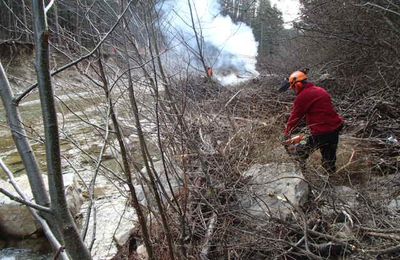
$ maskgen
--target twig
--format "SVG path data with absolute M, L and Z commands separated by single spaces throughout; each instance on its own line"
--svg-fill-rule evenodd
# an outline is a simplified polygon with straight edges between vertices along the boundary
M 82 238 L 85 239 L 86 237 L 87 231 L 89 227 L 90 219 L 92 208 L 93 207 L 95 203 L 94 199 L 94 191 L 96 183 L 96 180 L 100 170 L 103 161 L 103 157 L 107 146 L 107 142 L 109 137 L 109 128 L 110 110 L 110 106 L 108 106 L 107 111 L 107 113 L 105 133 L 104 141 L 101 148 L 96 164 L 94 175 L 92 179 L 88 188 L 89 196 L 89 203 L 84 223 L 81 234 Z M 94 236 L 92 242 L 89 246 L 91 247 L 94 241 Z M 95 233 L 95 229 L 96 225 L 93 226 L 94 231 Z M 94 215 L 94 221 L 96 217 Z M 95 210 L 94 213 L 95 215 Z
M 53 258 L 53 260 L 57 260 L 60 255 L 65 249 L 64 245 L 63 247 L 62 245 L 57 251 Z
M 304 235 L 295 245 L 297 247 L 301 245 L 305 239 Z M 319 220 L 313 227 L 313 228 L 310 230 L 315 231 L 321 221 Z M 286 251 L 283 255 L 288 253 L 292 251 L 295 248 L 293 247 L 292 247 Z
M 210 124 L 212 124 L 216 119 L 227 107 L 240 93 L 243 90 L 240 90 L 238 91 L 227 101 L 223 107 L 223 108 L 219 109 L 221 110 L 219 111 L 215 114 L 213 119 L 211 120 Z
M 6 196 L 10 198 L 10 199 L 25 205 L 26 206 L 33 208 L 37 210 L 47 212 L 45 213 L 53 214 L 53 213 L 50 208 L 46 207 L 27 201 L 16 196 L 15 196 L 6 190 L 2 188 L 0 188 L 0 193 L 2 193 Z M 0 158 L 0 164 L 2 169 L 5 171 L 3 163 Z
M 303 221 L 303 227 L 304 237 L 303 235 L 305 247 L 307 251 L 311 253 L 309 246 L 308 239 L 308 229 L 306 217 L 302 209 L 296 205 L 295 205 L 289 200 L 285 194 L 283 194 L 284 197 L 287 203 L 291 206 L 300 214 L 301 218 Z
M 351 165 L 353 158 L 355 154 L 355 150 L 353 149 L 352 148 L 352 153 L 347 163 L 337 170 L 336 173 L 338 173 L 349 166 L 350 165 Z
M 400 251 L 400 245 L 398 245 L 396 246 L 383 249 L 374 249 L 368 250 L 364 250 L 362 251 L 368 253 L 381 254 L 390 254 L 395 253 Z
M 45 8 L 45 13 L 46 13 L 50 10 L 53 5 L 55 1 L 56 0 L 51 0 Z
M 372 3 L 368 2 L 362 5 L 365 6 L 369 6 L 367 5 L 372 6 L 378 8 L 384 11 L 392 13 L 396 15 L 400 16 L 400 13 L 387 8 L 385 8 L 379 5 Z
M 378 237 L 390 239 L 396 240 L 400 240 L 400 236 L 391 234 L 378 233 L 374 232 L 367 232 L 364 234 L 368 235 Z
M 208 225 L 207 231 L 205 235 L 205 240 L 203 244 L 203 246 L 201 250 L 200 257 L 202 260 L 206 260 L 208 259 L 208 255 L 210 248 L 211 244 L 210 246 L 211 237 L 213 233 L 216 226 L 217 220 L 217 214 L 214 212 L 212 215 Z
M 355 227 L 361 230 L 366 231 L 380 233 L 400 233 L 400 229 L 380 229 L 365 227 L 359 225 L 355 225 Z

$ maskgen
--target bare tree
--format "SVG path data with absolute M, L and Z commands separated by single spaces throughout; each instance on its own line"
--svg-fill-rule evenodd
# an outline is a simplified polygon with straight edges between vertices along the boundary
M 36 70 L 41 103 L 46 144 L 47 172 L 48 176 L 51 207 L 54 212 L 59 228 L 66 246 L 67 251 L 73 259 L 91 259 L 90 253 L 84 244 L 78 232 L 74 221 L 68 209 L 65 197 L 61 164 L 58 126 L 57 121 L 57 115 L 54 103 L 54 96 L 51 81 L 49 62 L 49 34 L 47 24 L 44 2 L 39 0 L 32 2 L 34 18 L 36 53 Z

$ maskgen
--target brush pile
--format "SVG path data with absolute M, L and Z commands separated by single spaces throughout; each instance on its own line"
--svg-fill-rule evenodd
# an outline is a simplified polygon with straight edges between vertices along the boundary
M 190 98 L 185 99 L 184 114 L 185 128 L 178 136 L 176 131 L 165 139 L 175 143 L 176 147 L 183 147 L 177 161 L 184 173 L 184 183 L 176 202 L 182 211 L 169 210 L 168 215 L 177 245 L 177 251 L 180 257 L 209 259 L 335 259 L 342 256 L 348 259 L 395 258 L 400 256 L 400 237 L 396 234 L 400 229 L 397 203 L 399 199 L 398 186 L 398 150 L 396 144 L 387 142 L 383 133 L 368 137 L 359 134 L 370 131 L 373 122 L 365 126 L 360 125 L 361 117 L 354 116 L 355 108 L 345 99 L 335 103 L 340 112 L 346 116 L 347 125 L 341 138 L 338 160 L 338 172 L 329 179 L 320 166 L 318 152 L 309 159 L 309 166 L 303 177 L 310 190 L 307 201 L 299 207 L 287 200 L 286 204 L 291 213 L 285 217 L 277 217 L 270 212 L 262 216 L 250 214 L 242 206 L 244 191 L 252 191 L 251 181 L 246 175 L 246 171 L 254 165 L 279 165 L 294 163 L 286 153 L 279 141 L 294 98 L 291 93 L 278 93 L 279 79 L 270 78 L 262 81 L 250 81 L 243 85 L 227 88 L 212 88 L 213 82 L 200 80 L 187 82 L 185 86 L 192 86 Z M 152 228 L 159 255 L 166 255 L 166 244 L 164 232 L 156 225 Z M 270 193 L 284 202 L 285 196 Z M 386 115 L 385 120 L 399 120 Z M 180 93 L 181 89 L 176 88 L 174 94 Z M 187 98 L 190 88 L 186 88 Z M 259 183 L 260 188 L 267 184 Z

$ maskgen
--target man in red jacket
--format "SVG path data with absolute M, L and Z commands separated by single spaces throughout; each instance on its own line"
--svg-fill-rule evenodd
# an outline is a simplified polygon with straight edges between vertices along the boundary
M 343 125 L 343 120 L 336 112 L 332 103 L 331 97 L 326 90 L 307 81 L 308 78 L 306 73 L 302 71 L 295 71 L 290 75 L 289 80 L 290 87 L 296 94 L 296 98 L 294 102 L 290 117 L 287 123 L 284 135 L 288 139 L 301 120 L 305 118 L 306 123 L 312 135 L 308 138 L 307 142 L 298 154 L 304 165 L 309 155 L 319 148 L 322 156 L 322 165 L 328 173 L 332 173 L 336 171 L 336 152 L 338 144 L 339 133 Z

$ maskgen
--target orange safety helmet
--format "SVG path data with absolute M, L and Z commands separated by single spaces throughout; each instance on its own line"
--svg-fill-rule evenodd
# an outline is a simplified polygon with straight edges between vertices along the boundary
M 303 88 L 303 81 L 307 80 L 308 79 L 307 74 L 302 71 L 296 71 L 292 73 L 289 78 L 290 88 L 294 90 L 296 93 L 297 94 L 301 92 Z

